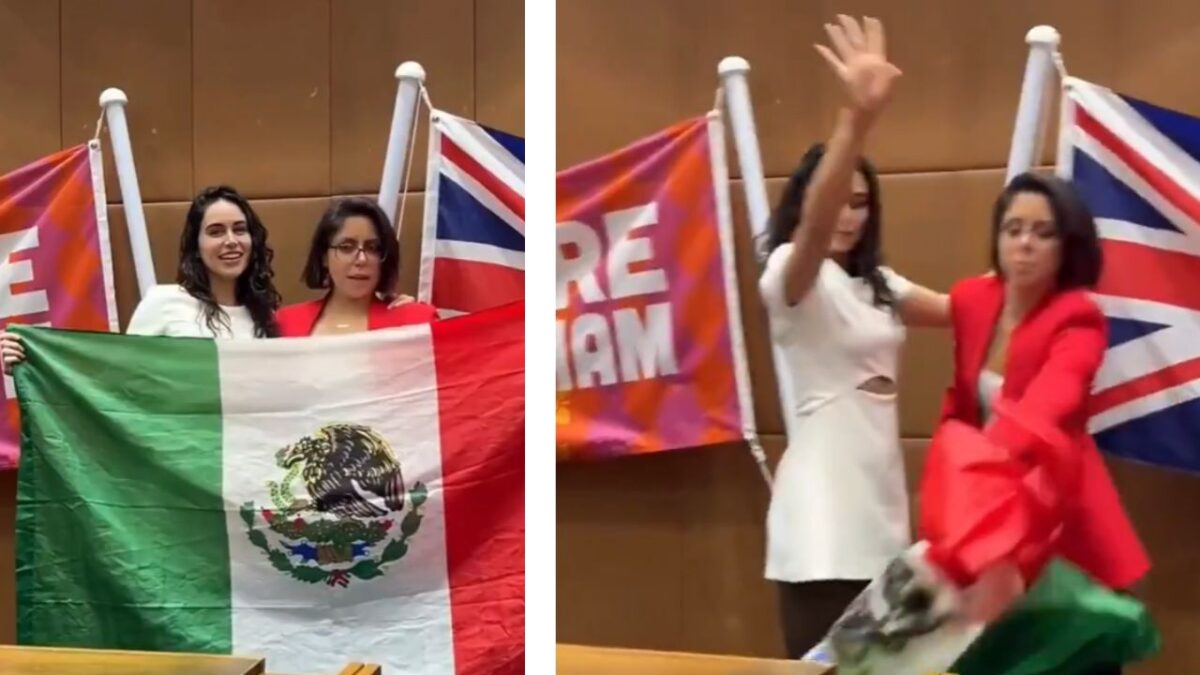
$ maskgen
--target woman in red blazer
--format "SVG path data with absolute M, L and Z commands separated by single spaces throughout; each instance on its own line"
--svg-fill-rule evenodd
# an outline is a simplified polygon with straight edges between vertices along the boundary
M 1070 185 L 1058 179 L 1029 173 L 1016 177 L 997 199 L 992 223 L 992 274 L 960 281 L 951 291 L 951 310 L 955 340 L 955 375 L 945 400 L 942 422 L 930 446 L 921 491 L 920 536 L 932 544 L 927 556 L 963 587 L 1006 567 L 1028 585 L 1052 556 L 1063 556 L 1113 590 L 1129 588 L 1149 570 L 1149 558 L 1133 528 L 1087 427 L 1089 393 L 1107 345 L 1106 320 L 1087 292 L 1098 280 L 1103 263 L 1093 217 Z
M 322 299 L 283 307 L 275 315 L 282 337 L 296 337 L 352 333 L 429 322 L 436 319 L 436 310 L 428 304 L 413 302 L 389 305 L 379 298 L 390 295 L 395 286 L 398 273 L 399 248 L 394 230 L 385 214 L 372 200 L 353 197 L 340 200 L 330 207 L 321 218 L 314 234 L 303 278 L 309 289 L 329 289 Z

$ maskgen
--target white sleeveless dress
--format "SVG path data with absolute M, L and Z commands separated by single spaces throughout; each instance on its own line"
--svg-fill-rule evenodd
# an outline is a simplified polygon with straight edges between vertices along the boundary
M 786 582 L 841 579 L 862 580 L 877 578 L 890 560 L 908 547 L 911 542 L 908 499 L 903 457 L 899 441 L 896 394 L 873 394 L 858 387 L 877 376 L 898 381 L 898 358 L 906 329 L 889 310 L 873 306 L 871 288 L 862 279 L 850 277 L 838 263 L 825 259 L 812 288 L 798 304 L 788 307 L 784 298 L 784 264 L 793 246 L 787 243 L 773 252 L 760 279 L 760 293 L 768 310 L 773 347 L 783 355 L 778 376 L 788 444 L 777 470 L 767 520 L 766 578 Z M 885 280 L 898 300 L 908 293 L 913 284 L 884 267 Z

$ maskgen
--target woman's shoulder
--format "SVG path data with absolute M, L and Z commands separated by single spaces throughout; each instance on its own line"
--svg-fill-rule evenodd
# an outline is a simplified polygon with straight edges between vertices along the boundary
M 192 311 L 201 304 L 200 300 L 191 295 L 186 289 L 177 284 L 161 284 L 151 287 L 141 299 L 138 304 L 139 309 L 152 309 L 157 312 L 174 309 L 185 308 Z
M 139 301 L 126 329 L 127 334 L 148 335 L 163 335 L 169 332 L 168 326 L 185 319 L 194 319 L 200 302 L 178 284 L 164 284 L 151 287 Z
M 1072 289 L 1058 292 L 1050 300 L 1045 308 L 1044 313 L 1058 322 L 1072 324 L 1093 324 L 1102 325 L 1106 322 L 1103 313 L 1088 289 Z
M 380 301 L 381 309 L 384 319 L 388 327 L 432 322 L 437 319 L 437 310 L 432 304 L 416 301 L 407 302 L 390 308 L 387 303 Z
M 143 297 L 142 301 L 152 301 L 161 302 L 192 298 L 189 292 L 179 284 L 159 284 L 151 287 Z
M 963 278 L 951 285 L 950 294 L 953 299 L 968 298 L 1000 291 L 1003 287 L 1003 281 L 993 272 Z

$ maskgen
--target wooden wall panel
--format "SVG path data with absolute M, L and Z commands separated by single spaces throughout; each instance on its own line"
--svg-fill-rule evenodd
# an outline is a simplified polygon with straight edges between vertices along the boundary
M 1138 3 L 1130 0 L 1118 4 L 1117 19 L 1120 29 L 1109 49 L 1116 56 L 1113 81 L 1102 83 L 1122 93 L 1194 115 L 1200 115 L 1200 89 L 1185 84 L 1195 78 L 1195 65 L 1200 57 L 1200 4 L 1173 2 L 1169 0 L 1145 0 Z
M 679 455 L 671 457 L 633 458 L 613 462 L 559 465 L 557 476 L 557 636 L 558 641 L 634 647 L 682 648 L 686 641 L 682 629 L 683 592 L 681 579 L 686 573 L 683 556 L 683 527 L 689 517 L 682 505 L 682 466 L 697 461 L 695 456 Z
M 820 24 L 840 12 L 876 15 L 886 22 L 891 56 L 904 71 L 888 116 L 881 122 L 874 154 L 885 172 L 1000 167 L 1006 161 L 1027 49 L 1023 37 L 1032 25 L 1052 23 L 1066 36 L 1071 73 L 1098 81 L 1112 80 L 1119 57 L 1111 47 L 1118 31 L 1118 0 L 1098 0 L 1079 12 L 1073 3 L 1027 0 L 999 5 L 975 5 L 947 0 L 923 0 L 919 8 L 880 0 L 826 0 L 822 3 L 733 3 L 726 0 L 666 0 L 644 7 L 640 3 L 581 0 L 558 12 L 558 166 L 562 168 L 612 150 L 671 123 L 708 110 L 716 84 L 716 65 L 723 56 L 737 54 L 751 62 L 751 91 L 767 175 L 785 176 L 794 160 L 813 139 L 824 136 L 843 97 L 839 85 L 810 45 L 825 38 Z
M 193 3 L 193 99 L 195 170 L 195 188 L 220 183 L 232 184 L 248 196 L 277 198 L 330 193 L 330 0 L 264 0 L 248 3 L 237 0 L 206 0 Z
M 471 30 L 474 11 L 472 0 L 419 0 L 407 3 L 390 0 L 356 0 L 352 2 L 334 2 L 332 20 L 333 125 L 332 144 L 333 192 L 378 194 L 397 88 L 394 72 L 399 64 L 412 59 L 421 63 L 426 71 L 426 81 L 433 104 L 441 110 L 470 118 L 475 110 L 475 46 Z M 416 131 L 417 141 L 409 190 L 424 189 L 427 127 L 423 122 Z
M 121 0 L 99 3 L 92 0 L 62 0 L 62 87 L 63 95 L 62 138 L 70 146 L 92 138 L 99 113 L 98 96 L 105 88 L 118 87 L 126 93 L 130 102 L 126 110 L 141 195 L 146 202 L 189 200 L 192 196 L 192 125 L 191 2 L 187 0 Z M 110 201 L 120 201 L 121 195 L 113 164 L 111 145 L 104 134 L 105 180 Z M 130 17 L 138 17 L 141 39 L 127 39 Z
M 682 479 L 685 519 L 684 526 L 683 569 L 690 571 L 681 576 L 683 594 L 682 621 L 685 642 L 681 648 L 694 651 L 695 644 L 707 644 L 707 651 L 721 653 L 739 653 L 774 649 L 779 639 L 772 631 L 763 630 L 763 620 L 776 618 L 778 610 L 773 586 L 761 580 L 765 566 L 765 539 L 762 534 L 769 497 L 768 488 L 746 448 L 740 444 L 706 449 L 703 456 L 687 461 Z M 764 443 L 773 467 L 782 451 L 783 436 L 770 436 Z M 746 579 L 759 579 L 759 583 L 747 584 Z
M 59 149 L 62 142 L 60 124 L 61 115 L 59 27 L 60 12 L 57 2 L 31 2 L 27 0 L 0 0 L 0 65 L 0 99 L 3 103 L 2 119 L 4 132 L 0 134 L 0 176 Z
M 802 151 L 795 139 L 797 128 L 807 137 L 820 127 L 822 101 L 813 83 L 823 66 L 807 51 L 820 32 L 821 7 L 818 3 L 783 0 L 732 2 L 716 0 L 662 0 L 646 3 L 635 0 L 584 0 L 561 4 L 557 13 L 557 166 L 563 168 L 602 155 L 685 118 L 702 115 L 712 107 L 717 84 L 716 67 L 722 57 L 737 53 L 752 62 L 751 87 L 768 174 L 781 175 L 784 163 Z
M 524 102 L 525 98 L 523 32 L 525 19 L 524 0 L 475 0 L 475 23 L 477 27 L 477 50 L 475 56 L 476 86 L 476 119 L 484 124 L 513 134 L 524 135 Z M 539 98 L 539 104 L 546 105 L 548 101 L 542 102 Z

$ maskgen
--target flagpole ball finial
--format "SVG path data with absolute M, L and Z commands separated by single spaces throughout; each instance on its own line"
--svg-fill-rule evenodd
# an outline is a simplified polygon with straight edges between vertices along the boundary
M 1047 25 L 1040 25 L 1034 27 L 1027 32 L 1026 39 L 1027 44 L 1032 45 L 1059 46 L 1060 42 L 1060 34 L 1054 27 Z
M 126 94 L 120 88 L 108 88 L 103 91 L 99 98 L 99 103 L 102 108 L 106 108 L 112 104 L 126 105 L 128 101 Z
M 718 66 L 718 72 L 719 76 L 724 77 L 730 75 L 748 72 L 750 70 L 750 66 L 747 60 L 738 56 L 729 56 L 722 59 Z
M 410 79 L 414 79 L 423 83 L 426 75 L 424 68 L 418 62 L 412 61 L 406 61 L 398 66 L 395 72 L 395 76 L 397 80 Z

